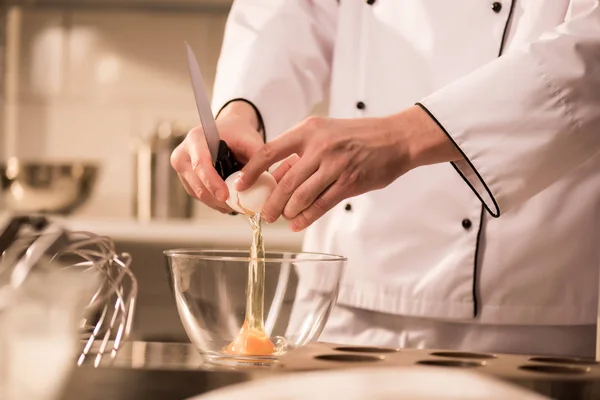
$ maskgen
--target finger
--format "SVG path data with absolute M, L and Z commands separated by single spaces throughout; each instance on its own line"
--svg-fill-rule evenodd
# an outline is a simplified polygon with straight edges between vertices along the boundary
M 304 157 L 299 160 L 281 179 L 269 197 L 263 208 L 262 213 L 263 218 L 266 222 L 271 223 L 277 220 L 281 215 L 287 203 L 299 186 L 301 185 L 318 170 L 320 162 L 317 158 Z
M 219 201 L 206 189 L 196 174 L 192 170 L 190 165 L 190 168 L 180 173 L 181 179 L 188 193 L 192 192 L 194 198 L 205 204 L 209 207 L 223 213 L 227 213 L 232 211 L 226 204 Z
M 300 159 L 300 158 L 297 154 L 293 154 L 293 155 L 284 160 L 273 170 L 272 175 L 278 183 L 282 178 Z
M 299 130 L 291 130 L 281 135 L 272 141 L 262 146 L 248 162 L 242 170 L 236 182 L 235 186 L 238 191 L 243 191 L 252 186 L 263 172 L 267 171 L 269 167 L 278 162 L 295 153 L 301 153 L 298 151 L 301 147 L 303 142 L 303 131 Z
M 227 206 L 227 208 L 221 206 L 216 200 L 210 204 L 206 203 L 196 195 L 191 187 L 185 180 L 182 176 L 178 174 L 179 178 L 187 193 L 193 198 L 204 203 L 209 207 L 213 209 L 222 213 L 227 213 L 229 214 L 236 213 Z
M 342 187 L 337 181 L 328 188 L 314 201 L 310 207 L 299 214 L 290 222 L 290 228 L 295 232 L 302 231 L 311 225 L 341 201 L 343 200 L 344 196 Z
M 319 196 L 330 186 L 336 181 L 340 174 L 335 171 L 328 171 L 323 167 L 321 166 L 318 171 L 311 176 L 296 189 L 287 203 L 283 211 L 283 214 L 286 219 L 291 220 L 298 216 L 303 211 L 310 207 Z
M 177 175 L 182 185 L 188 194 L 193 198 L 197 200 L 200 200 L 190 185 L 181 174 L 191 169 L 189 155 L 184 145 L 181 144 L 175 148 L 171 155 L 171 164 L 173 168 L 177 173 Z
M 171 164 L 177 173 L 178 177 L 187 193 L 193 198 L 199 201 L 204 202 L 210 207 L 220 212 L 226 213 L 233 211 L 224 203 L 219 203 L 218 200 L 206 195 L 206 189 L 197 176 L 193 173 L 187 145 L 185 142 L 175 148 L 175 149 L 171 155 Z
M 207 190 L 217 199 L 222 202 L 226 201 L 229 195 L 227 186 L 217 172 L 213 165 L 213 161 L 205 139 L 201 130 L 193 129 L 185 140 L 188 140 L 188 150 L 192 169 Z
M 184 141 L 175 148 L 171 154 L 170 158 L 170 162 L 173 169 L 179 173 L 180 172 L 188 168 L 189 163 L 190 165 L 190 160 L 185 141 Z
M 183 177 L 179 173 L 177 174 L 182 185 L 188 194 L 189 195 L 193 198 L 197 200 L 199 200 L 199 199 L 196 195 L 191 187 Z

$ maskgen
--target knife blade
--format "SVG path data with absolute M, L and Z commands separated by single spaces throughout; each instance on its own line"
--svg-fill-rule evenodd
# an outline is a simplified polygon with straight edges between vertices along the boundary
M 213 164 L 220 176 L 224 180 L 230 175 L 242 168 L 242 164 L 237 160 L 227 145 L 225 141 L 221 140 L 218 131 L 206 90 L 203 77 L 194 53 L 188 42 L 185 42 L 188 60 L 188 66 L 193 90 L 197 108 Z

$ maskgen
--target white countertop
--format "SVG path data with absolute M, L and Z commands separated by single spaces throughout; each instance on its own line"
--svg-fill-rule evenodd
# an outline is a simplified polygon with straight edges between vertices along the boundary
M 222 216 L 195 220 L 169 221 L 151 221 L 145 222 L 132 219 L 86 218 L 74 217 L 57 220 L 70 230 L 82 230 L 109 237 L 116 241 L 155 242 L 174 244 L 195 244 L 208 243 L 247 247 L 251 242 L 252 238 L 250 226 L 243 216 Z M 265 241 L 271 248 L 287 249 L 300 247 L 302 241 L 303 233 L 293 233 L 283 221 L 270 225 L 266 225 L 263 229 Z

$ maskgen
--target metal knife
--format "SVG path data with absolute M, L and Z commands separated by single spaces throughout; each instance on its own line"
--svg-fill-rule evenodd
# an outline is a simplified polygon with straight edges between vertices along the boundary
M 188 66 L 197 107 L 204 133 L 214 166 L 217 171 L 223 180 L 235 172 L 239 171 L 243 166 L 235 157 L 225 141 L 221 140 L 218 131 L 206 90 L 203 77 L 194 53 L 189 43 L 185 42 L 187 50 Z

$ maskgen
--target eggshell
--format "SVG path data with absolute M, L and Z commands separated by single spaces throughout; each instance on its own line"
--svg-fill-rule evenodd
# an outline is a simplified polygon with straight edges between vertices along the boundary
M 273 190 L 275 189 L 277 182 L 269 172 L 265 172 L 261 174 L 255 184 L 251 187 L 243 192 L 239 192 L 234 188 L 234 184 L 239 175 L 239 172 L 235 172 L 226 179 L 225 182 L 227 184 L 229 192 L 229 197 L 227 203 L 232 209 L 240 213 L 245 214 L 249 213 L 252 214 L 261 211 Z

